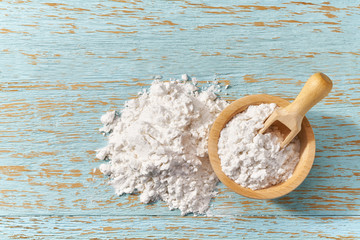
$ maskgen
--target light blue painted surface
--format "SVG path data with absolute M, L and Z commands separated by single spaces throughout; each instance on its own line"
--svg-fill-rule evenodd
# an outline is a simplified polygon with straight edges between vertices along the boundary
M 45 1 L 0 1 L 0 234 L 1 238 L 60 239 L 67 237 L 87 238 L 120 238 L 127 237 L 150 238 L 234 238 L 238 236 L 249 239 L 262 237 L 271 238 L 316 238 L 355 239 L 360 237 L 359 163 L 360 81 L 359 67 L 360 54 L 359 3 L 355 1 L 315 1 L 308 3 L 280 1 L 264 4 L 252 1 L 136 1 L 65 1 L 60 4 L 49 4 Z M 150 84 L 154 75 L 162 75 L 164 79 L 180 77 L 183 72 L 205 81 L 216 78 L 230 84 L 226 98 L 235 99 L 248 94 L 265 93 L 293 99 L 309 76 L 316 71 L 322 71 L 333 79 L 334 87 L 330 95 L 306 115 L 314 128 L 317 143 L 317 152 L 314 166 L 305 182 L 294 192 L 280 199 L 263 201 L 247 199 L 229 191 L 223 185 L 219 185 L 219 196 L 214 199 L 211 210 L 215 217 L 179 217 L 179 211 L 169 211 L 164 204 L 141 205 L 135 196 L 116 197 L 101 175 L 91 173 L 99 164 L 92 151 L 106 144 L 105 139 L 96 131 L 100 126 L 99 117 L 109 109 L 119 109 L 124 101 L 142 89 L 142 84 Z

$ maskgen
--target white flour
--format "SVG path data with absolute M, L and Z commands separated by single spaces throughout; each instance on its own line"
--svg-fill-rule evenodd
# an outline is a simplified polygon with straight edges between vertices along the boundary
M 264 121 L 273 111 L 276 107 L 276 104 L 262 104 L 257 106 L 249 106 L 247 110 L 236 115 L 226 126 L 221 132 L 218 145 L 218 152 L 223 172 L 237 183 L 247 188 L 255 190 L 269 187 L 285 181 L 291 176 L 299 160 L 300 141 L 296 138 L 285 148 L 280 150 L 281 134 L 278 129 L 263 135 L 257 133 L 263 126 Z
M 182 81 L 161 82 L 157 80 L 153 82 L 148 92 L 144 91 L 138 98 L 130 100 L 125 104 L 125 108 L 118 115 L 115 111 L 106 113 L 101 119 L 104 126 L 99 130 L 108 134 L 108 145 L 97 151 L 97 159 L 111 159 L 108 163 L 101 165 L 99 170 L 110 177 L 110 183 L 118 195 L 140 192 L 140 201 L 146 203 L 161 200 L 166 202 L 170 209 L 180 209 L 183 215 L 188 213 L 203 214 L 208 210 L 211 198 L 216 194 L 215 189 L 218 180 L 210 165 L 207 152 L 207 143 L 209 130 L 216 117 L 227 105 L 225 101 L 218 99 L 215 94 L 216 87 L 212 86 L 202 92 L 195 86 L 196 80 L 192 79 L 193 83 L 187 82 L 188 76 L 183 74 Z

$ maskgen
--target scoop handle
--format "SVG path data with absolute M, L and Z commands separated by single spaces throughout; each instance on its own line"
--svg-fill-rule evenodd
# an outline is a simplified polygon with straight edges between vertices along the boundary
M 301 91 L 296 98 L 290 105 L 286 107 L 287 111 L 295 113 L 300 117 L 304 117 L 307 112 L 322 99 L 328 95 L 331 90 L 333 85 L 332 82 L 328 76 L 322 73 L 315 73 L 308 79 Z

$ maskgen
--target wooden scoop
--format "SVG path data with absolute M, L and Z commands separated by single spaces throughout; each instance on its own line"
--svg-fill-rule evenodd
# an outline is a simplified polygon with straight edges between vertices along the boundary
M 257 199 L 271 199 L 280 197 L 292 191 L 300 185 L 306 177 L 310 171 L 315 157 L 315 137 L 311 126 L 305 115 L 307 111 L 329 93 L 332 87 L 332 82 L 325 74 L 317 73 L 311 76 L 294 102 L 290 104 L 287 100 L 274 96 L 263 94 L 247 96 L 236 100 L 223 110 L 216 119 L 210 131 L 208 143 L 208 151 L 211 165 L 214 171 L 221 182 L 235 192 L 244 196 Z M 258 105 L 264 103 L 276 103 L 280 108 L 278 114 L 266 121 L 266 125 L 262 132 L 263 132 L 273 123 L 280 122 L 295 132 L 299 131 L 298 136 L 300 140 L 300 159 L 291 177 L 284 182 L 264 189 L 254 190 L 243 187 L 232 180 L 222 171 L 221 164 L 218 154 L 218 141 L 222 130 L 231 119 L 239 113 L 245 110 L 251 105 Z M 287 137 L 289 142 L 296 134 L 292 133 Z M 280 132 L 283 129 L 279 128 Z
M 285 126 L 290 130 L 286 137 L 280 145 L 282 149 L 283 148 L 290 143 L 295 136 L 300 132 L 301 128 L 301 124 L 304 117 L 307 112 L 330 92 L 332 88 L 332 82 L 329 77 L 322 73 L 314 73 L 308 80 L 299 94 L 293 102 L 289 105 L 283 108 L 279 108 L 274 111 L 268 118 L 265 122 L 263 127 L 258 133 L 262 134 L 273 124 L 277 121 L 281 123 Z

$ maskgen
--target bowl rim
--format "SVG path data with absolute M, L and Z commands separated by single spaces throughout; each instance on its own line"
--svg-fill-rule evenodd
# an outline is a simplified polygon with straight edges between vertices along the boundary
M 301 129 L 298 135 L 307 140 L 307 145 L 301 144 L 300 153 L 300 159 L 291 177 L 284 182 L 264 189 L 254 190 L 243 187 L 232 180 L 222 171 L 221 164 L 218 154 L 218 142 L 221 131 L 230 120 L 237 114 L 243 111 L 250 105 L 258 105 L 262 103 L 274 103 L 283 108 L 291 103 L 283 98 L 265 94 L 258 94 L 256 95 L 250 95 L 236 100 L 229 105 L 218 115 L 211 128 L 208 141 L 208 152 L 211 165 L 215 173 L 221 182 L 235 192 L 246 197 L 257 199 L 272 199 L 281 197 L 289 193 L 295 189 L 305 180 L 311 169 L 314 161 L 316 145 L 315 142 L 315 137 L 311 126 L 305 115 L 302 122 Z

